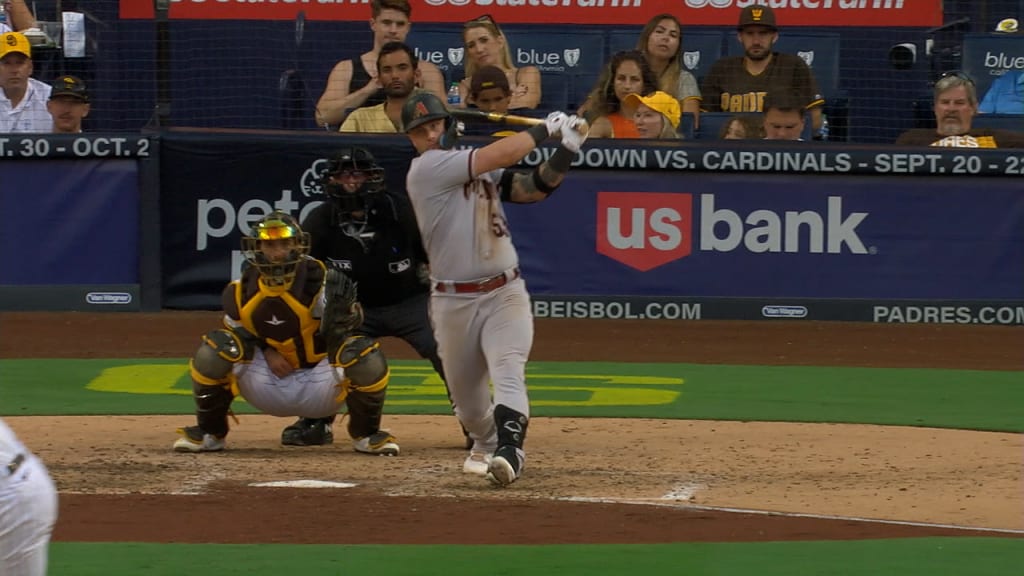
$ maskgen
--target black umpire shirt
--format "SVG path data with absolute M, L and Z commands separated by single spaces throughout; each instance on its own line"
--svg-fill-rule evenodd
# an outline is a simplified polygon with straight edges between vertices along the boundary
M 310 212 L 301 226 L 311 237 L 311 255 L 315 258 L 336 264 L 357 283 L 358 298 L 364 307 L 369 308 L 392 305 L 419 294 L 428 292 L 429 286 L 419 279 L 418 270 L 421 264 L 427 261 L 413 211 L 407 200 L 384 192 L 374 202 L 366 217 L 366 227 L 359 233 L 360 226 L 342 223 L 339 219 L 331 202 L 325 202 Z

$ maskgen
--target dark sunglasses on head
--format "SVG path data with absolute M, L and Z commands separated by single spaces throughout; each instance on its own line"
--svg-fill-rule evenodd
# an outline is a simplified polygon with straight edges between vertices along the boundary
M 948 77 L 952 77 L 957 78 L 963 81 L 972 85 L 975 85 L 974 79 L 963 71 L 956 70 L 954 71 L 949 71 L 944 73 L 940 76 L 940 80 Z
M 488 14 L 483 15 L 468 21 L 464 25 L 469 26 L 475 23 L 487 23 L 496 24 L 496 23 L 492 16 Z

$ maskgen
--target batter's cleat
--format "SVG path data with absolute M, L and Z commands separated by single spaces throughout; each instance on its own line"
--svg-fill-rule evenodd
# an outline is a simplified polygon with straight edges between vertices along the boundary
M 396 456 L 400 454 L 400 448 L 395 437 L 386 431 L 381 430 L 367 437 L 358 438 L 353 440 L 353 447 L 358 452 L 375 455 Z
M 333 444 L 333 433 L 330 421 L 326 418 L 299 418 L 296 422 L 284 429 L 281 435 L 281 444 L 289 446 L 315 446 Z
M 173 445 L 174 451 L 179 452 L 197 453 L 204 452 L 215 452 L 224 450 L 226 446 L 225 439 L 204 433 L 198 426 L 188 426 L 176 430 L 182 436 L 177 439 Z
M 471 474 L 481 476 L 487 476 L 489 465 L 491 461 L 491 456 L 483 451 L 471 451 L 469 455 L 464 462 L 462 471 L 467 474 Z
M 500 486 L 508 486 L 517 480 L 521 473 L 525 458 L 525 454 L 522 450 L 510 445 L 506 445 L 499 447 L 491 458 L 486 475 L 486 478 L 493 484 Z

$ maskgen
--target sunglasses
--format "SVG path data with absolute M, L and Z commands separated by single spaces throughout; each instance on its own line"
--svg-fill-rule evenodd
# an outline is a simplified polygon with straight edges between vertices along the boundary
M 954 71 L 949 71 L 944 73 L 940 76 L 940 80 L 951 77 L 959 79 L 973 86 L 975 85 L 974 79 L 963 71 L 956 70 Z
M 488 23 L 496 25 L 496 22 L 491 15 L 487 14 L 483 15 L 473 19 L 466 22 L 465 25 L 467 27 L 471 26 L 476 23 Z

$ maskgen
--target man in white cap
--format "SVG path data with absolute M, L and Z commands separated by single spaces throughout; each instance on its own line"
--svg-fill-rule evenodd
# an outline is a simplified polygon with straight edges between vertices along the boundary
M 7 32 L 0 35 L 0 133 L 49 133 L 52 129 L 52 119 L 47 109 L 47 104 L 52 88 L 47 84 L 32 78 L 33 67 L 30 42 L 23 34 L 16 32 Z

